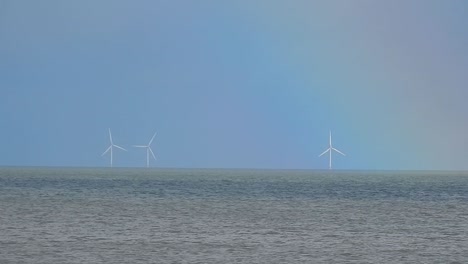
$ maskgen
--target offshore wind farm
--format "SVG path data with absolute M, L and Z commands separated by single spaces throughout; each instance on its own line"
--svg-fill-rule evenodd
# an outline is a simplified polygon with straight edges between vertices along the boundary
M 149 168 L 150 164 L 150 155 L 155 161 L 157 160 L 155 155 L 152 149 L 151 150 L 151 145 L 156 135 L 156 131 L 151 138 L 147 145 L 132 145 L 132 147 L 138 148 L 142 148 L 146 150 L 146 167 Z M 322 153 L 318 156 L 320 157 L 327 153 L 329 153 L 329 165 L 328 169 L 331 170 L 332 168 L 332 152 L 334 151 L 344 156 L 346 156 L 344 153 L 337 149 L 332 146 L 332 138 L 331 129 L 329 132 L 329 145 L 327 149 Z M 127 150 L 113 143 L 111 132 L 110 128 L 108 129 L 109 133 L 110 144 L 111 144 L 101 156 L 103 156 L 107 153 L 110 152 L 110 167 L 113 167 L 113 147 L 115 147 L 122 150 L 127 151 Z

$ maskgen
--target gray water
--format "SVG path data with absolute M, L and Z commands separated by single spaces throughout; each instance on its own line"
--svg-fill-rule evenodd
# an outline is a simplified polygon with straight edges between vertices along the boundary
M 103 169 L 40 168 L 0 168 L 0 264 L 15 263 L 468 263 L 468 172 L 351 172 L 248 170 Z

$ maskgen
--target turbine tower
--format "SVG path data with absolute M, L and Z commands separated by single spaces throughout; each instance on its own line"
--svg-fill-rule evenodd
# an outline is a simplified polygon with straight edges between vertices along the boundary
M 119 146 L 114 144 L 113 142 L 110 127 L 109 129 L 109 133 L 110 145 L 106 150 L 101 156 L 103 156 L 108 152 L 110 151 L 110 166 L 113 167 L 113 147 L 115 147 L 125 151 L 128 151 L 122 147 Z
M 318 156 L 320 157 L 326 153 L 329 152 L 329 168 L 331 171 L 332 167 L 332 150 L 335 151 L 344 156 L 346 156 L 346 155 L 337 149 L 332 146 L 332 140 L 331 131 L 330 129 L 329 136 L 329 148 L 327 149 L 321 154 Z
M 151 154 L 155 161 L 156 159 L 156 158 L 151 148 L 151 145 L 155 137 L 156 133 L 154 133 L 153 136 L 149 142 L 148 145 L 133 145 L 133 147 L 142 148 L 146 148 L 146 156 L 147 166 L 145 167 L 149 167 L 149 164 L 150 158 L 149 156 L 151 152 Z

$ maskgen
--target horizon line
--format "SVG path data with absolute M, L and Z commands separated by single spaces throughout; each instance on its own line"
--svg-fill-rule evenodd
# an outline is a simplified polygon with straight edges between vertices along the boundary
M 185 170 L 251 170 L 284 171 L 317 171 L 330 173 L 337 172 L 468 172 L 468 170 L 444 169 L 336 169 L 328 170 L 330 169 L 307 168 L 263 168 L 233 167 L 136 167 L 127 167 L 121 166 L 117 167 L 95 166 L 71 166 L 49 165 L 0 165 L 0 168 L 28 168 L 32 169 L 34 168 L 67 169 L 65 168 L 74 169 L 97 169 L 110 170 L 129 169 L 152 170 L 178 170 L 176 169 Z

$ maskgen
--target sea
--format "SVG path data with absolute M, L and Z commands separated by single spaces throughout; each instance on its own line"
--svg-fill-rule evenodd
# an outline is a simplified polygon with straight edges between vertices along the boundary
M 0 167 L 0 264 L 21 263 L 288 263 L 468 263 L 468 172 L 418 171 L 335 171 L 287 170 L 199 169 L 72 168 Z

